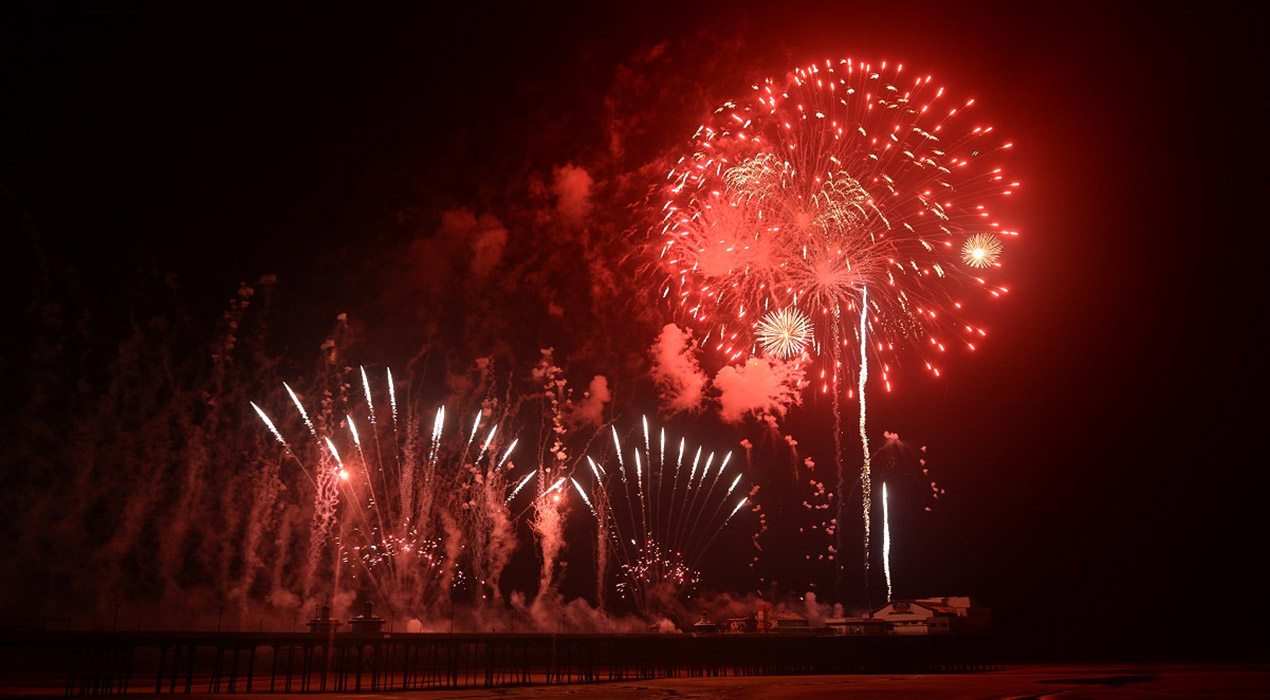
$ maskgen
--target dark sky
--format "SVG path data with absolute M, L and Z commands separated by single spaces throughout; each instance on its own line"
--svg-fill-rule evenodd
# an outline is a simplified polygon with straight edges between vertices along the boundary
M 283 300 L 299 334 L 316 330 L 363 289 L 364 254 L 395 236 L 387 224 L 406 210 L 428 212 L 466 204 L 502 216 L 513 181 L 567 162 L 586 163 L 603 149 L 604 98 L 635 55 L 665 41 L 678 48 L 677 79 L 716 99 L 735 94 L 755 78 L 829 56 L 893 58 L 938 74 L 951 87 L 979 98 L 1018 148 L 1011 167 L 1024 184 L 1014 217 L 1024 236 L 1011 252 L 1012 296 L 984 320 L 994 337 L 972 361 L 958 362 L 939 385 L 911 377 L 904 392 L 878 400 L 874 420 L 932 446 L 957 496 L 940 515 L 942 538 L 915 543 L 899 569 L 927 585 L 986 595 L 1017 625 L 1038 624 L 1069 634 L 1112 618 L 1143 633 L 1181 636 L 1233 631 L 1228 600 L 1261 592 L 1254 577 L 1265 461 L 1259 450 L 1261 284 L 1253 267 L 1264 260 L 1264 226 L 1250 214 L 1263 189 L 1259 53 L 1252 18 L 1219 3 L 1136 12 L 1093 4 L 824 3 L 735 3 L 713 9 L 667 6 L 562 8 L 543 3 L 442 13 L 418 3 L 387 8 L 215 4 L 15 3 L 0 9 L 0 179 L 10 210 L 28 215 L 47 249 L 78 271 L 101 304 L 128 306 L 139 269 L 175 272 L 195 313 L 213 313 L 239 281 L 275 271 L 291 291 Z M 668 146 L 699 116 L 682 109 L 648 117 Z M 688 59 L 714 47 L 729 58 L 729 69 L 696 75 Z

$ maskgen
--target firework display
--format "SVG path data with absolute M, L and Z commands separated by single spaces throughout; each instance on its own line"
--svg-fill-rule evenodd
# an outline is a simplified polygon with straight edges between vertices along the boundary
M 575 488 L 610 539 L 619 570 L 618 592 L 646 613 L 662 598 L 672 598 L 693 590 L 702 580 L 698 566 L 721 531 L 748 502 L 748 496 L 731 502 L 744 475 L 727 469 L 733 453 L 723 455 L 690 446 L 686 437 L 679 440 L 677 446 L 662 427 L 654 441 L 647 417 L 643 418 L 643 442 L 624 449 L 615 427 L 612 431 L 615 463 L 606 466 L 590 457 L 586 458 L 595 483 L 590 496 L 575 479 Z
M 311 450 L 289 444 L 267 413 L 254 402 L 252 407 L 291 461 L 302 470 L 314 486 L 312 557 L 319 558 L 329 544 L 349 578 L 364 580 L 376 596 L 397 611 L 419 616 L 449 594 L 451 588 L 470 583 L 481 598 L 497 594 L 498 579 L 505 561 L 514 516 L 508 508 L 534 473 L 510 479 L 509 461 L 517 441 L 498 445 L 499 426 L 479 411 L 468 429 L 448 427 L 445 407 L 438 407 L 429 422 L 409 404 L 400 412 L 390 369 L 386 376 L 392 418 L 386 427 L 377 422 L 372 384 L 363 367 L 360 374 L 365 419 L 361 427 L 350 412 L 342 422 L 346 435 L 323 434 L 309 416 L 300 397 L 288 385 L 284 386 L 313 443 Z M 343 458 L 335 440 L 347 440 Z
M 942 357 L 973 349 L 988 334 L 975 320 L 985 303 L 1008 292 L 1001 277 L 1018 242 L 1002 200 L 1018 190 L 1004 170 L 1012 145 L 977 117 L 980 108 L 903 65 L 845 60 L 807 65 L 764 81 L 707 115 L 695 133 L 621 115 L 645 105 L 635 94 L 609 105 L 620 138 L 602 161 L 546 166 L 548 151 L 535 155 L 512 188 L 480 187 L 481 201 L 438 195 L 419 207 L 402 206 L 381 236 L 350 238 L 341 274 L 288 291 L 281 308 L 295 308 L 312 289 L 357 293 L 308 359 L 285 350 L 309 342 L 295 334 L 335 298 L 315 299 L 303 319 L 276 324 L 272 273 L 240 288 L 226 312 L 203 325 L 173 298 L 110 330 L 109 366 L 67 370 L 54 389 L 32 391 L 33 406 L 55 396 L 79 423 L 60 432 L 54 407 L 29 434 L 47 456 L 29 485 L 56 484 L 27 506 L 36 520 L 14 560 L 56 575 L 37 555 L 66 541 L 78 582 L 106 562 L 94 615 L 109 612 L 107 600 L 148 601 L 198 626 L 229 608 L 236 627 L 295 626 L 324 606 L 339 617 L 372 602 L 387 622 L 418 632 L 509 628 L 647 631 L 650 625 L 683 629 L 691 608 L 713 597 L 819 595 L 822 605 L 873 607 L 867 590 L 908 580 L 905 559 L 914 491 L 902 478 L 913 449 L 871 430 L 869 402 L 893 387 L 902 363 L 939 377 Z M 48 351 L 74 353 L 106 344 L 61 316 L 49 325 Z M 673 51 L 656 70 L 695 80 Z M 864 600 L 855 579 L 863 540 Z M 54 338 L 57 328 L 77 328 L 74 343 Z M 382 354 L 399 372 L 361 360 Z
M 833 402 L 840 516 L 845 482 L 842 465 L 840 400 L 847 384 L 841 380 L 855 367 L 862 461 L 861 485 L 866 591 L 870 561 L 872 503 L 866 393 L 871 354 L 880 366 L 882 385 L 891 390 L 891 366 L 898 351 L 915 350 L 929 372 L 939 375 L 936 357 L 955 337 L 969 349 L 987 332 L 964 321 L 957 291 L 970 285 L 998 297 L 1008 289 L 981 275 L 1000 266 L 1001 238 L 1017 234 L 1003 227 L 988 207 L 995 198 L 1011 194 L 1018 182 L 1008 182 L 998 158 L 1011 144 L 971 118 L 974 99 L 949 106 L 930 76 L 905 74 L 903 66 L 844 60 L 796 68 L 785 81 L 769 80 L 755 86 L 749 100 L 724 103 L 693 137 L 693 149 L 669 171 L 662 219 L 660 257 L 667 276 L 662 296 L 675 298 L 683 315 L 703 329 L 702 342 L 733 362 L 760 348 L 786 358 L 792 353 L 770 314 L 806 313 L 817 329 L 808 347 L 821 361 L 820 388 Z
M 663 290 L 703 332 L 703 342 L 733 361 L 753 352 L 767 334 L 764 314 L 781 309 L 796 308 L 813 321 L 816 330 L 810 348 L 828 360 L 826 386 L 833 383 L 846 364 L 832 362 L 849 345 L 857 355 L 864 346 L 881 361 L 886 376 L 895 353 L 914 347 L 932 372 L 938 371 L 933 359 L 957 337 L 969 346 L 985 332 L 960 318 L 961 303 L 953 294 L 967 284 L 998 296 L 1008 290 L 979 271 L 1000 266 L 1001 238 L 1018 235 L 998 222 L 988 205 L 1017 188 L 998 163 L 1011 145 L 973 117 L 974 100 L 949 106 L 944 89 L 900 66 L 845 60 L 798 68 L 784 81 L 766 80 L 746 100 L 724 103 L 696 133 L 691 150 L 668 172 L 660 254 L 667 276 Z M 867 337 L 850 338 L 847 318 L 866 317 Z M 840 339 L 835 347 L 833 332 L 840 326 Z

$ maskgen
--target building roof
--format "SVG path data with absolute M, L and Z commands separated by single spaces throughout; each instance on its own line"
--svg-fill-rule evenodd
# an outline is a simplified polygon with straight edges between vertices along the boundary
M 873 611 L 874 615 L 889 607 L 897 603 L 905 603 L 927 609 L 938 613 L 957 616 L 959 613 L 957 608 L 918 600 L 893 600 Z

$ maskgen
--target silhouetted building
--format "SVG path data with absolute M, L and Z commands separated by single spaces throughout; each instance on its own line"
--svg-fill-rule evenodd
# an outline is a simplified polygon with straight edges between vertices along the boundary
M 770 617 L 769 622 L 769 631 L 779 634 L 810 635 L 813 631 L 807 618 L 801 616 L 788 614 L 778 614 Z
M 350 631 L 354 633 L 369 634 L 380 634 L 384 625 L 384 619 L 373 616 L 373 605 L 368 599 L 364 604 L 362 613 L 350 621 Z
M 755 633 L 758 629 L 758 625 L 757 618 L 753 615 L 745 617 L 737 617 L 725 619 L 724 628 L 724 632 L 729 633 Z
M 326 634 L 335 632 L 342 623 L 331 618 L 331 609 L 329 605 L 324 605 L 321 609 L 319 617 L 314 619 L 307 623 L 311 633 L 317 633 Z
M 969 596 L 955 596 L 893 601 L 873 612 L 873 617 L 885 622 L 887 633 L 898 635 L 929 635 L 979 633 L 988 632 L 992 629 L 991 614 L 988 608 L 974 605 Z
M 886 624 L 883 620 L 875 618 L 853 617 L 829 618 L 825 624 L 836 636 L 880 636 L 884 634 L 886 629 Z

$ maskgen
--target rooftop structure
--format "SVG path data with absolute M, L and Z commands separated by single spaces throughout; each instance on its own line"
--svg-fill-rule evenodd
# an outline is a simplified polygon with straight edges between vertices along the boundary
M 889 633 L 899 635 L 915 635 L 988 632 L 992 629 L 990 609 L 975 605 L 969 596 L 951 596 L 892 601 L 872 612 L 872 617 L 881 620 Z

